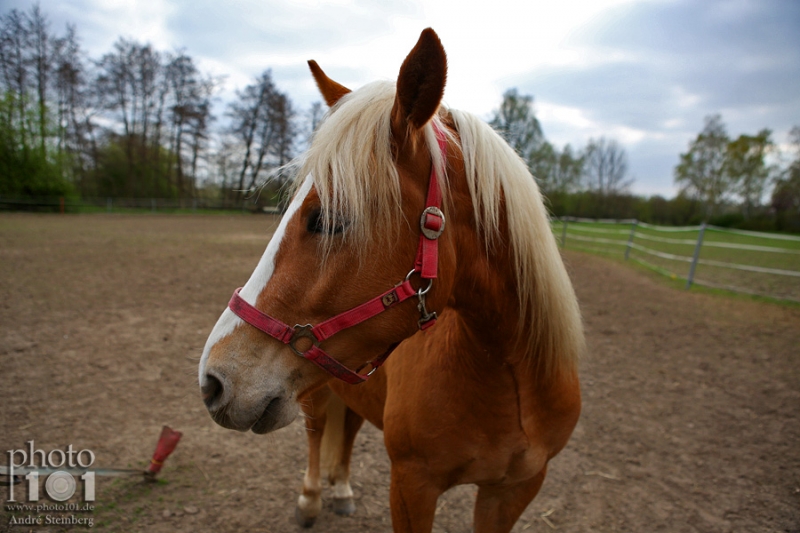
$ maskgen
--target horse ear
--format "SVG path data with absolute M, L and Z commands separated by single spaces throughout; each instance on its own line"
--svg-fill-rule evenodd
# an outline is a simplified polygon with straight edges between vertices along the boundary
M 398 78 L 396 97 L 392 113 L 393 128 L 396 133 L 405 132 L 409 128 L 420 129 L 435 115 L 443 96 L 447 72 L 446 54 L 438 36 L 431 28 L 423 30 L 417 43 L 402 64 Z
M 332 80 L 326 75 L 314 60 L 309 60 L 308 64 L 318 87 L 328 106 L 333 107 L 339 100 L 343 96 L 351 91 L 351 90 Z

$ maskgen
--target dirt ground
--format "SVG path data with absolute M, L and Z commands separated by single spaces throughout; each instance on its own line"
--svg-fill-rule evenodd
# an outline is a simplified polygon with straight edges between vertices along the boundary
M 90 449 L 96 454 L 95 467 L 144 468 L 164 423 L 185 434 L 156 484 L 145 484 L 137 478 L 98 478 L 94 512 L 72 514 L 93 518 L 93 527 L 108 531 L 179 532 L 294 532 L 293 509 L 305 465 L 305 433 L 299 421 L 269 436 L 237 433 L 215 425 L 207 414 L 197 391 L 197 362 L 206 338 L 234 288 L 247 281 L 277 221 L 269 216 L 49 215 L 0 214 L 0 452 L 6 465 L 9 450 L 23 448 L 30 439 L 41 450 Z M 551 463 L 545 486 L 518 523 L 514 531 L 631 532 L 800 532 L 800 308 L 755 302 L 748 299 L 682 291 L 647 273 L 593 256 L 568 252 L 565 257 L 581 302 L 590 350 L 581 367 L 585 409 L 569 446 Z M 388 498 L 389 466 L 380 431 L 366 426 L 356 442 L 352 474 L 358 511 L 352 518 L 337 517 L 327 503 L 313 532 L 391 532 Z M 466 486 L 449 491 L 438 503 L 436 532 L 470 532 L 474 488 Z M 37 513 L 11 512 L 0 510 L 0 531 L 63 531 L 65 527 L 8 525 L 13 520 Z M 17 501 L 24 501 L 24 485 L 17 485 Z

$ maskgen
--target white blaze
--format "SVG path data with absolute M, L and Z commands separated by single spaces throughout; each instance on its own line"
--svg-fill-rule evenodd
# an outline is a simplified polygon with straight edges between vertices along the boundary
M 288 208 L 253 273 L 240 292 L 240 296 L 253 306 L 258 296 L 268 283 L 275 269 L 275 257 L 278 251 L 288 223 L 299 209 L 313 184 L 313 179 L 310 174 L 305 179 Z M 199 384 L 204 384 L 205 367 L 211 348 L 223 338 L 231 333 L 238 325 L 243 324 L 243 320 L 226 307 L 213 329 L 206 343 L 199 365 Z

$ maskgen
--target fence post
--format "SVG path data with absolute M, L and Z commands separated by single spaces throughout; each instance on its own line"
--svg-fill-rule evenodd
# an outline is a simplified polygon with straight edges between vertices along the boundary
M 632 247 L 636 229 L 638 224 L 638 220 L 634 219 L 631 228 L 625 252 L 624 257 L 626 261 L 629 259 L 630 251 Z
M 110 213 L 112 212 L 112 199 L 111 197 L 107 197 L 107 203 L 106 201 L 107 207 L 107 212 Z
M 692 260 L 687 280 L 686 288 L 687 290 L 691 288 L 693 281 L 697 263 L 698 263 L 700 252 L 702 245 L 704 234 L 706 227 L 705 221 L 701 226 L 699 232 L 698 238 Z
M 156 200 L 155 198 L 151 198 L 151 208 L 152 212 L 156 212 Z
M 568 223 L 567 221 L 567 217 L 562 217 L 563 224 L 561 240 L 561 248 L 565 248 L 566 237 L 567 233 L 567 227 Z

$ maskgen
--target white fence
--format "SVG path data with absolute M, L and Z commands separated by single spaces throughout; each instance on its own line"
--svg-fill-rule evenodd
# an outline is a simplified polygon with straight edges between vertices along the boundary
M 601 220 L 562 218 L 552 220 L 553 230 L 562 247 L 625 257 L 672 278 L 685 280 L 687 290 L 694 284 L 780 299 L 800 302 L 800 236 L 727 229 L 709 225 L 677 227 L 656 226 L 633 220 Z

